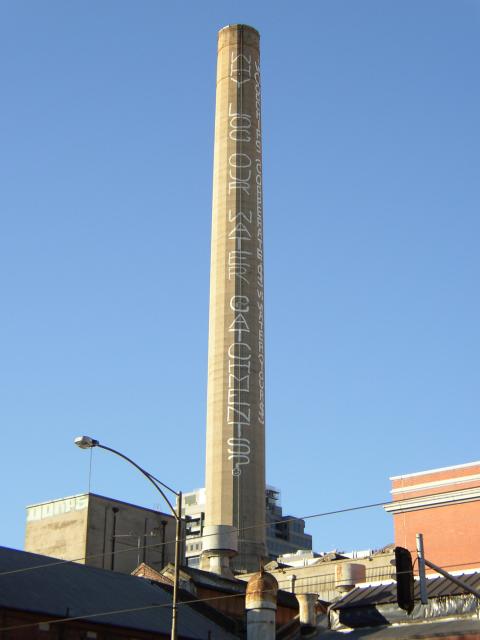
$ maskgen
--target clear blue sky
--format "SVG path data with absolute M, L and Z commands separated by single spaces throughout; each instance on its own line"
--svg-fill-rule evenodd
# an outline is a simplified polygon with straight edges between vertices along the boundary
M 3 494 L 0 544 L 22 548 L 26 505 L 87 490 L 89 454 L 72 446 L 73 437 L 85 432 L 123 451 L 170 484 L 186 491 L 203 485 L 212 165 L 217 29 L 241 21 L 259 28 L 262 38 L 267 362 L 268 482 L 282 489 L 284 510 L 299 516 L 389 499 L 389 476 L 479 459 L 480 306 L 479 299 L 480 3 L 473 0 L 385 0 L 163 2 L 158 0 L 49 1 L 3 0 L 0 4 L 0 237 L 1 350 L 0 422 L 3 433 L 1 475 Z M 391 517 L 375 509 L 309 521 L 317 550 L 379 547 L 394 540 Z M 93 460 L 92 491 L 151 507 L 160 501 L 142 477 L 120 460 L 96 450 Z

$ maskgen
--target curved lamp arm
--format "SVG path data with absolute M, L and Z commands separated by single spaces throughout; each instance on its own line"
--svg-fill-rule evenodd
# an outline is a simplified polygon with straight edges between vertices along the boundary
M 180 559 L 181 531 L 182 527 L 181 520 L 182 498 L 182 492 L 175 491 L 148 472 L 130 458 L 117 450 L 101 444 L 98 440 L 92 438 L 86 435 L 77 437 L 74 441 L 77 446 L 83 449 L 98 447 L 109 451 L 122 458 L 128 462 L 144 475 L 162 496 L 169 507 L 176 521 L 175 551 L 174 578 L 172 602 L 172 613 L 171 640 L 177 640 L 177 617 Z M 177 497 L 177 509 L 175 509 L 163 490 L 162 487 L 169 491 Z
M 141 472 L 156 488 L 160 493 L 169 507 L 175 519 L 180 518 L 175 509 L 163 490 L 160 485 L 164 486 L 167 488 L 178 497 L 179 494 L 171 489 L 165 485 L 151 474 L 145 470 L 127 456 L 116 450 L 107 446 L 98 443 L 96 446 L 111 452 L 117 455 L 125 460 L 131 464 Z
M 74 439 L 75 444 L 81 448 L 89 448 L 98 447 L 111 452 L 127 461 L 137 469 L 152 483 L 162 496 L 169 507 L 176 520 L 178 520 L 181 516 L 173 506 L 172 504 L 161 487 L 163 487 L 172 493 L 178 498 L 180 494 L 151 474 L 126 455 L 110 447 L 103 445 L 99 441 L 88 436 L 80 436 Z

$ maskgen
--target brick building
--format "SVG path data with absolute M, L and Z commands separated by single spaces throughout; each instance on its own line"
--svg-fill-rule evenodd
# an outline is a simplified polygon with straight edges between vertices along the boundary
M 424 537 L 424 549 L 426 558 L 450 572 L 480 568 L 480 461 L 392 477 L 392 502 L 384 507 L 386 511 L 393 514 L 394 524 L 395 545 L 405 547 L 412 551 L 416 550 L 416 533 L 422 533 Z
M 58 562 L 52 558 L 0 546 L 0 638 L 7 640 L 122 640 L 168 640 L 171 634 L 172 590 L 170 586 L 161 582 L 71 562 Z M 179 598 L 182 603 L 178 618 L 178 640 L 236 640 L 235 623 L 205 602 L 192 603 L 192 594 L 180 590 Z

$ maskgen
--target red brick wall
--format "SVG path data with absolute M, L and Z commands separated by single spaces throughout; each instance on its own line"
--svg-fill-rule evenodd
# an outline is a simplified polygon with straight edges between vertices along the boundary
M 86 640 L 87 632 L 96 633 L 96 640 L 133 640 L 169 640 L 170 635 L 142 632 L 131 629 L 78 621 L 55 622 L 48 614 L 37 614 L 21 611 L 0 609 L 0 638 L 6 640 Z M 50 620 L 50 624 L 39 627 L 39 623 Z
M 424 549 L 425 557 L 448 571 L 480 567 L 480 503 L 475 502 L 470 503 L 427 509 L 394 515 L 395 539 L 395 545 L 405 547 L 412 551 L 416 550 L 416 533 L 424 533 Z
M 392 492 L 393 508 L 388 510 L 394 513 L 395 545 L 407 548 L 413 552 L 416 548 L 416 533 L 423 533 L 425 558 L 449 571 L 462 570 L 480 567 L 480 463 L 471 464 L 392 478 Z M 475 497 L 477 487 L 479 496 Z

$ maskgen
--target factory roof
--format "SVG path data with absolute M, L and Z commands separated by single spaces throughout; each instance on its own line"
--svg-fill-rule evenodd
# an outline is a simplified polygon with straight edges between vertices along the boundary
M 74 563 L 59 561 L 52 558 L 0 546 L 0 608 L 17 610 L 41 614 L 45 618 L 79 619 L 92 623 L 134 629 L 140 631 L 169 634 L 171 625 L 171 588 L 146 579 Z M 178 627 L 179 637 L 194 640 L 211 636 L 224 640 L 232 640 L 237 637 L 222 627 L 223 616 L 217 616 L 217 612 L 209 607 L 208 617 L 186 603 L 181 605 L 178 617 Z M 191 594 L 186 593 L 183 599 L 191 599 Z M 206 612 L 206 605 L 203 605 L 202 612 Z
M 243 594 L 246 592 L 248 578 L 244 579 L 235 578 L 230 578 L 218 575 L 214 573 L 190 567 L 182 567 L 181 571 L 190 576 L 194 584 L 227 593 L 236 594 L 234 593 Z M 290 608 L 298 609 L 298 602 L 294 594 L 279 589 L 277 596 L 277 601 L 278 605 Z M 168 565 L 170 572 L 173 571 L 173 564 Z M 249 577 L 253 574 L 248 574 Z
M 411 624 L 401 624 L 393 626 L 388 626 L 370 627 L 353 630 L 349 632 L 319 629 L 316 635 L 309 636 L 309 640 L 361 640 L 411 640 L 412 638 L 430 640 L 433 638 L 459 638 L 463 636 L 471 637 L 473 633 L 477 638 L 480 631 L 480 621 L 472 619 L 470 620 L 456 620 L 436 622 L 422 622 Z
M 366 587 L 358 587 L 349 592 L 348 594 L 334 604 L 332 608 L 337 609 L 342 609 L 391 603 L 396 602 L 396 582 Z M 462 595 L 468 592 L 466 590 L 447 579 L 442 577 L 431 578 L 426 580 L 427 594 L 428 598 Z M 480 585 L 480 573 L 472 573 L 455 576 L 474 589 L 479 589 Z M 419 581 L 415 581 L 415 599 L 420 600 L 420 588 Z

